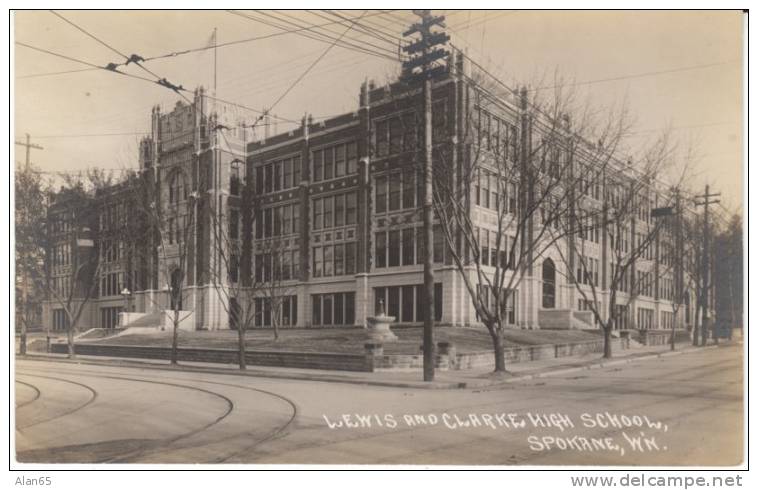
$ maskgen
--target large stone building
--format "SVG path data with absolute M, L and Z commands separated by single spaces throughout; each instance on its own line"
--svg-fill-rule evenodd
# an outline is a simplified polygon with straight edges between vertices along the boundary
M 83 205 L 99 210 L 97 221 L 91 223 L 102 263 L 96 268 L 97 292 L 88 303 L 82 327 L 114 327 L 120 311 L 128 310 L 124 323 L 147 326 L 165 324 L 164 311 L 171 308 L 170 290 L 181 283 L 182 328 L 223 330 L 234 326 L 218 288 L 254 277 L 264 280 L 276 269 L 284 297 L 280 325 L 302 327 L 359 326 L 382 305 L 402 325 L 423 323 L 422 192 L 420 149 L 423 127 L 420 123 L 421 92 L 398 83 L 379 87 L 367 81 L 360 89 L 356 111 L 316 122 L 306 115 L 297 129 L 257 140 L 233 105 L 216 103 L 199 89 L 192 104 L 179 103 L 169 112 L 153 108 L 151 135 L 141 143 L 139 177 L 124 187 L 105 190 Z M 472 164 L 467 142 L 471 113 L 486 119 L 492 137 L 517 161 L 519 148 L 532 142 L 536 125 L 529 124 L 518 94 L 509 94 L 486 111 L 478 106 L 465 58 L 454 53 L 448 61 L 447 72 L 433 81 L 433 138 L 435 146 L 444 145 L 460 167 Z M 568 278 L 566 267 L 576 268 L 574 259 L 562 260 L 560 254 L 549 254 L 532 264 L 507 307 L 506 322 L 516 328 L 594 328 L 591 316 L 576 313 L 587 309 L 586 302 Z M 620 328 L 673 328 L 673 276 L 657 246 L 640 258 L 632 273 L 640 282 L 619 288 Z M 435 316 L 440 325 L 477 326 L 477 317 L 457 267 L 448 252 L 438 223 L 434 237 Z M 476 226 L 494 243 L 492 208 L 498 198 L 515 213 L 520 190 L 515 183 L 500 197 L 485 169 L 466 199 Z M 604 288 L 612 266 L 606 229 L 596 226 L 586 238 L 590 266 L 576 276 L 592 275 L 595 284 Z M 160 212 L 161 232 L 148 232 L 148 223 L 134 218 L 138 207 L 147 203 Z M 640 208 L 637 229 L 630 229 L 623 240 L 634 240 L 650 222 L 650 209 L 656 206 L 656 192 Z M 110 225 L 136 221 L 123 244 L 112 247 L 108 237 Z M 272 318 L 263 297 L 257 303 L 256 327 L 269 326 Z M 46 305 L 46 321 L 58 328 L 59 307 L 52 301 Z M 590 188 L 587 199 L 610 199 L 600 182 Z M 687 298 L 678 327 L 692 323 L 693 306 Z M 229 243 L 242 243 L 243 254 L 222 260 Z M 55 204 L 51 214 L 69 212 L 63 204 Z

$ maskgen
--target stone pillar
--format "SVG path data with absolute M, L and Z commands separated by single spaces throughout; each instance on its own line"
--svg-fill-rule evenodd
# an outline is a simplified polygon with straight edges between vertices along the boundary
M 366 317 L 370 316 L 374 314 L 371 295 L 369 294 L 368 277 L 368 273 L 360 273 L 355 276 L 356 281 L 355 290 L 355 325 L 367 328 Z

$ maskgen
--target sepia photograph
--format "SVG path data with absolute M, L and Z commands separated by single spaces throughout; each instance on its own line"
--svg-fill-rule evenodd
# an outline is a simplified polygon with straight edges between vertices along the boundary
M 353 7 L 339 10 L 9 10 L 11 201 L 10 415 L 10 466 L 25 485 L 46 485 L 40 469 L 223 468 L 499 468 L 712 468 L 703 485 L 718 487 L 747 465 L 747 285 L 745 221 L 747 137 L 747 10 L 378 10 Z M 573 477 L 559 488 L 626 486 Z

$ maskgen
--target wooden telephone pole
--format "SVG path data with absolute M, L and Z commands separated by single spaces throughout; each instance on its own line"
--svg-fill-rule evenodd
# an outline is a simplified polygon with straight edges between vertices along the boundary
M 720 197 L 721 193 L 716 193 L 710 194 L 708 185 L 706 183 L 704 195 L 695 196 L 696 201 L 695 206 L 704 206 L 704 222 L 703 226 L 704 230 L 702 255 L 701 262 L 701 301 L 702 313 L 700 346 L 706 345 L 709 324 L 708 311 L 708 302 L 711 284 L 709 280 L 710 264 L 710 237 L 709 214 L 709 205 L 718 203 L 721 200 L 713 200 L 710 198 Z M 718 344 L 718 337 L 714 331 L 714 341 Z M 701 202 L 697 201 L 700 198 Z
M 403 64 L 403 79 L 408 83 L 423 81 L 424 117 L 424 192 L 423 207 L 424 251 L 424 287 L 426 302 L 424 306 L 423 365 L 423 381 L 433 381 L 435 369 L 435 350 L 433 330 L 435 316 L 434 307 L 435 300 L 434 296 L 433 249 L 434 245 L 433 234 L 433 193 L 432 134 L 432 79 L 444 70 L 443 66 L 432 67 L 433 63 L 448 56 L 448 52 L 438 46 L 449 42 L 449 35 L 443 32 L 432 33 L 431 28 L 436 25 L 445 28 L 444 16 L 432 16 L 430 10 L 414 10 L 414 14 L 420 17 L 421 22 L 413 24 L 404 34 L 404 38 L 418 33 L 421 37 L 402 49 L 412 57 Z
M 21 266 L 21 291 L 22 299 L 20 307 L 20 312 L 21 324 L 19 353 L 22 355 L 26 354 L 27 335 L 26 314 L 26 308 L 28 299 L 27 284 L 27 271 L 25 265 L 17 263 L 17 267 Z M 16 141 L 14 144 L 25 147 L 25 166 L 24 170 L 27 172 L 31 165 L 30 156 L 31 149 L 44 150 L 42 146 L 30 142 L 31 138 L 28 132 L 25 136 L 25 142 Z

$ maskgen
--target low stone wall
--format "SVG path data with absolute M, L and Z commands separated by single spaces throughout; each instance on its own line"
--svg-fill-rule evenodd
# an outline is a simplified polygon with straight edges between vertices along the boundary
M 363 372 L 417 370 L 423 368 L 423 355 L 385 355 L 381 343 L 367 343 L 363 354 L 266 351 L 246 351 L 246 360 L 248 365 Z M 603 351 L 603 339 L 570 343 L 510 347 L 505 349 L 506 364 L 556 358 L 599 352 Z M 170 347 L 136 346 L 77 343 L 76 353 L 83 355 L 169 360 L 171 351 Z M 456 354 L 455 346 L 447 343 L 439 343 L 436 357 L 436 368 L 440 370 L 459 370 L 494 367 L 494 354 L 490 351 Z M 181 347 L 177 350 L 179 361 L 237 364 L 238 360 L 237 350 L 231 349 L 191 348 Z M 612 339 L 613 350 L 629 349 L 629 338 Z M 67 346 L 64 342 L 51 345 L 51 353 L 67 353 Z
M 511 347 L 505 349 L 505 355 L 506 363 L 514 363 L 581 355 L 591 353 L 598 353 L 603 351 L 604 342 L 601 338 L 596 340 L 570 343 L 552 344 Z M 456 353 L 454 346 L 444 347 L 440 346 L 436 360 L 436 367 L 441 370 L 463 370 L 477 368 L 494 368 L 494 355 L 492 351 L 488 351 L 469 353 Z M 423 355 L 386 355 L 380 354 L 374 357 L 374 370 L 414 370 L 423 367 Z M 612 339 L 612 350 L 625 350 L 629 348 L 629 339 Z
M 316 353 L 267 351 L 246 351 L 246 361 L 248 365 L 269 366 L 295 368 L 352 371 L 371 371 L 372 367 L 366 355 L 358 354 Z M 103 344 L 76 344 L 76 352 L 82 355 L 105 356 L 125 358 L 159 359 L 166 360 L 170 358 L 171 349 L 167 347 L 111 345 Z M 237 350 L 229 349 L 188 348 L 183 347 L 178 349 L 178 361 L 201 362 L 235 364 L 239 361 Z M 52 345 L 52 353 L 67 353 L 67 345 L 62 343 Z
M 671 330 L 639 330 L 640 343 L 647 346 L 665 345 L 670 343 L 671 335 Z M 675 334 L 675 342 L 681 342 L 690 340 L 690 333 L 684 330 L 677 330 Z

